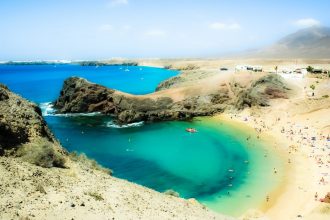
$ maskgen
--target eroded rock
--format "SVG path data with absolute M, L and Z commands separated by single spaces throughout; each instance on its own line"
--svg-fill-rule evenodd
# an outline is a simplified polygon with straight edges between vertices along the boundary
M 36 139 L 44 138 L 48 141 L 52 143 L 58 143 L 50 131 L 46 123 L 41 114 L 41 109 L 35 104 L 26 100 L 19 96 L 13 93 L 4 85 L 0 84 L 0 155 L 4 154 L 5 150 L 9 150 L 14 149 L 21 145 L 32 141 Z
M 55 102 L 54 105 L 58 113 L 83 113 L 100 112 L 104 114 L 113 116 L 118 123 L 129 123 L 141 121 L 187 120 L 191 119 L 196 116 L 206 116 L 215 114 L 223 111 L 228 108 L 233 108 L 240 109 L 254 105 L 263 106 L 268 106 L 268 100 L 274 98 L 285 98 L 287 89 L 282 80 L 277 76 L 271 75 L 267 75 L 249 84 L 249 87 L 240 87 L 237 83 L 233 83 L 231 89 L 224 83 L 208 94 L 198 95 L 193 96 L 187 95 L 181 100 L 176 102 L 166 95 L 158 96 L 136 96 L 124 93 L 95 84 L 81 78 L 75 77 L 71 77 L 65 81 L 59 97 Z

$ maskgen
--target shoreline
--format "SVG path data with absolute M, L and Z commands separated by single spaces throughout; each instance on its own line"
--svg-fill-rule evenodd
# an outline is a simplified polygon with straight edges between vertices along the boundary
M 260 134 L 255 131 L 255 129 L 248 124 L 233 115 L 226 113 L 222 113 L 209 118 L 210 121 L 216 122 L 225 123 L 235 128 L 241 132 L 243 132 L 251 137 L 251 142 L 242 144 L 246 145 L 246 150 L 253 153 L 253 150 L 249 150 L 251 143 L 252 145 L 256 141 L 257 145 L 256 147 L 263 151 L 265 149 L 269 157 L 269 154 L 272 155 L 270 158 L 275 160 L 280 159 L 279 163 L 280 167 L 275 167 L 276 171 L 275 175 L 280 177 L 274 177 L 273 181 L 277 181 L 275 185 L 271 187 L 273 189 L 266 194 L 264 200 L 259 197 L 256 202 L 255 206 L 254 206 L 247 210 L 241 215 L 234 217 L 240 217 L 245 219 L 251 215 L 256 216 L 260 216 L 264 213 L 271 209 L 280 197 L 288 183 L 287 176 L 289 176 L 293 169 L 285 163 L 288 159 L 288 156 L 284 150 L 285 149 L 278 148 L 274 142 L 276 140 L 273 136 L 266 134 Z M 269 201 L 265 201 L 267 196 L 269 196 Z M 247 186 L 242 185 L 243 188 Z M 268 165 L 271 166 L 272 162 Z M 269 175 L 268 173 L 263 175 Z M 256 187 L 254 183 L 254 187 Z
M 312 148 L 308 146 L 308 137 L 305 139 L 307 143 L 301 143 L 299 140 L 302 134 L 298 134 L 296 130 L 291 131 L 290 135 L 286 132 L 279 132 L 283 124 L 288 124 L 293 126 L 299 124 L 304 127 L 309 129 L 303 134 L 310 137 L 314 134 L 321 134 L 322 130 L 313 127 L 313 122 L 309 121 L 308 125 L 301 120 L 294 118 L 290 118 L 290 114 L 285 118 L 281 118 L 281 123 L 275 123 L 260 133 L 261 138 L 272 138 L 275 142 L 275 150 L 283 152 L 288 159 L 285 170 L 287 174 L 284 177 L 284 182 L 275 191 L 270 193 L 271 197 L 276 199 L 271 203 L 263 202 L 260 207 L 261 212 L 255 211 L 251 213 L 247 213 L 240 218 L 245 219 L 254 219 L 257 217 L 264 217 L 268 219 L 294 219 L 298 216 L 308 217 L 305 219 L 326 219 L 327 215 L 319 214 L 318 210 L 326 205 L 320 203 L 318 199 L 325 196 L 329 189 L 326 184 L 328 176 L 323 174 L 327 174 L 326 169 L 328 165 L 325 168 L 312 160 L 320 156 L 322 146 L 315 144 L 314 148 L 317 148 L 318 152 Z M 255 129 L 261 125 L 254 120 L 266 121 L 266 124 L 270 122 L 262 111 L 259 116 L 251 116 L 254 110 L 248 109 L 236 115 L 234 114 L 226 113 L 216 116 L 226 120 L 232 120 L 250 127 L 251 129 Z M 318 182 L 325 176 L 325 185 Z M 319 194 L 317 200 L 314 199 L 315 193 Z M 245 122 L 243 118 L 250 118 Z

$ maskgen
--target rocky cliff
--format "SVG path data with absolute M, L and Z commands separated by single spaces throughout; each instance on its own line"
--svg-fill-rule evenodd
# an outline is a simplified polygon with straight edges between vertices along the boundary
M 7 151 L 14 150 L 23 144 L 31 142 L 37 139 L 43 138 L 53 144 L 58 144 L 52 133 L 50 131 L 46 124 L 46 123 L 41 114 L 40 108 L 35 104 L 26 100 L 19 96 L 13 93 L 4 85 L 0 84 L 0 156 L 4 154 L 6 150 Z
M 54 106 L 59 113 L 99 112 L 110 115 L 116 118 L 119 123 L 130 123 L 140 121 L 184 120 L 190 119 L 195 116 L 200 116 L 209 115 L 223 110 L 226 106 L 220 105 L 228 100 L 228 96 L 226 93 L 220 94 L 211 94 L 207 96 L 200 97 L 198 96 L 189 98 L 176 102 L 169 97 L 164 96 L 164 97 L 153 98 L 146 96 L 135 96 L 119 92 L 115 90 L 106 88 L 106 87 L 89 82 L 83 78 L 72 77 L 65 81 L 59 97 L 55 102 Z
M 288 90 L 281 78 L 275 75 L 266 75 L 243 86 L 238 82 L 232 81 L 228 83 L 224 82 L 219 84 L 215 89 L 202 94 L 199 94 L 194 91 L 192 96 L 188 91 L 183 90 L 184 98 L 175 101 L 172 96 L 163 91 L 154 95 L 136 96 L 124 93 L 95 84 L 81 78 L 73 77 L 66 80 L 60 93 L 60 97 L 55 101 L 54 105 L 59 113 L 75 113 L 98 112 L 112 116 L 116 119 L 118 123 L 130 123 L 140 121 L 186 120 L 190 119 L 196 116 L 206 116 L 221 112 L 229 108 L 233 108 L 240 109 L 256 105 L 263 106 L 267 106 L 269 99 L 278 98 L 286 98 Z M 190 91 L 198 90 L 191 86 Z

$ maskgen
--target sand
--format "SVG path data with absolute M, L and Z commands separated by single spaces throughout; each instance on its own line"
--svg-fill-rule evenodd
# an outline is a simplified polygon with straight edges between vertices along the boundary
M 272 140 L 276 140 L 275 146 L 281 150 L 286 152 L 288 159 L 287 163 L 289 167 L 286 177 L 284 185 L 279 186 L 276 192 L 270 192 L 270 200 L 274 200 L 271 205 L 264 204 L 265 210 L 259 210 L 251 211 L 240 219 L 304 219 L 323 220 L 330 218 L 330 204 L 322 204 L 319 200 L 325 196 L 330 190 L 330 143 L 327 139 L 330 135 L 330 101 L 320 95 L 312 98 L 306 96 L 303 90 L 313 79 L 305 79 L 298 82 L 301 88 L 297 95 L 285 100 L 277 100 L 272 103 L 271 107 L 247 109 L 239 113 L 229 113 L 223 114 L 219 117 L 241 122 L 253 128 L 258 131 L 261 138 L 273 137 Z M 316 94 L 330 93 L 330 91 L 326 85 L 329 85 L 329 79 L 319 82 L 321 90 L 316 90 Z
M 70 168 L 66 169 L 52 168 L 42 168 L 22 161 L 18 158 L 12 158 L 0 157 L 0 219 L 6 220 L 9 219 L 44 219 L 55 220 L 59 219 L 64 220 L 79 219 L 120 219 L 124 220 L 133 219 L 208 219 L 230 220 L 233 219 L 211 211 L 193 199 L 187 200 L 168 195 L 163 194 L 127 181 L 112 177 L 100 171 L 95 170 L 73 161 L 68 164 Z

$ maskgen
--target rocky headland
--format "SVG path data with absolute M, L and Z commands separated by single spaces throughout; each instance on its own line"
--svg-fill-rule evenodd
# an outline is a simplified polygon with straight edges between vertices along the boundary
M 65 81 L 59 97 L 54 103 L 58 113 L 81 113 L 100 112 L 104 114 L 113 116 L 118 123 L 129 123 L 141 121 L 187 120 L 197 116 L 207 116 L 222 112 L 229 109 L 242 109 L 253 106 L 268 106 L 271 99 L 282 98 L 287 98 L 290 89 L 283 81 L 280 77 L 274 74 L 269 75 L 247 76 L 248 80 L 239 78 L 233 75 L 224 79 L 220 79 L 216 78 L 211 85 L 201 83 L 193 86 L 183 86 L 176 88 L 178 76 L 161 83 L 157 92 L 149 95 L 138 96 L 125 93 L 98 85 L 81 78 L 71 77 Z M 208 91 L 201 91 L 206 89 Z

